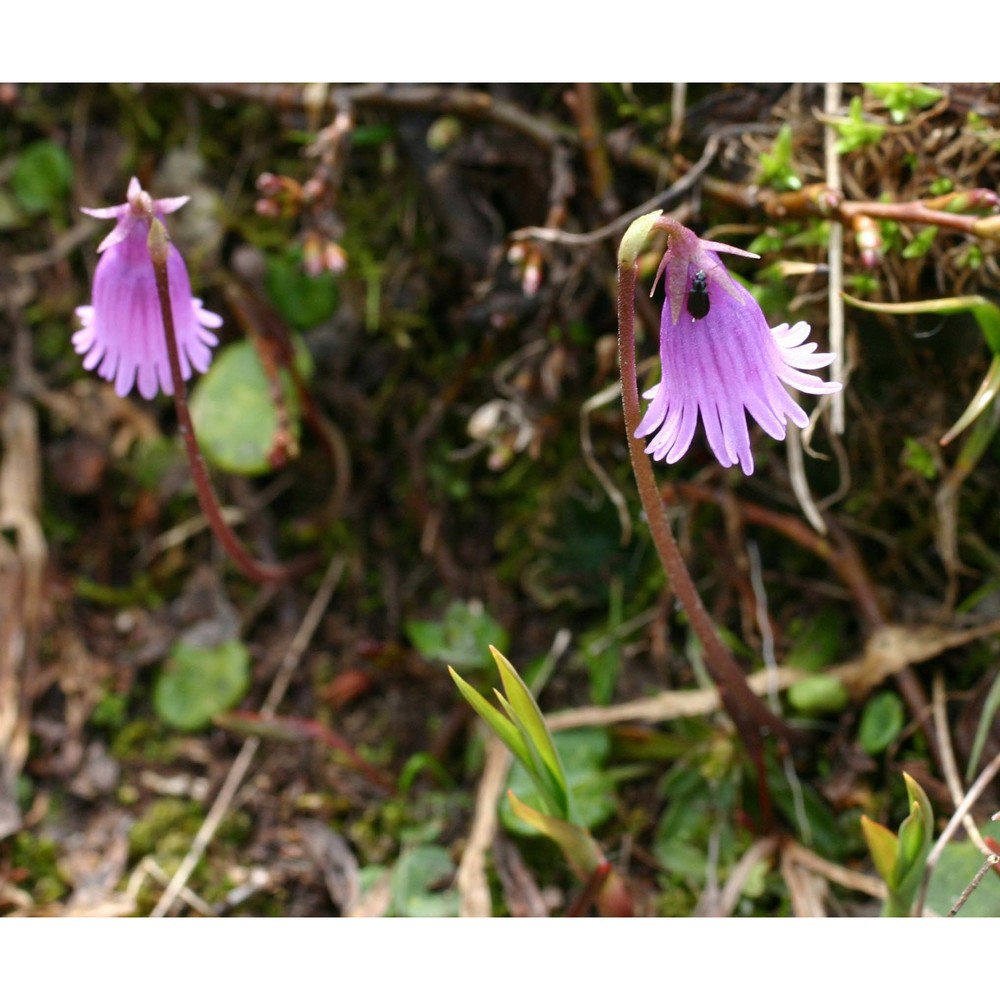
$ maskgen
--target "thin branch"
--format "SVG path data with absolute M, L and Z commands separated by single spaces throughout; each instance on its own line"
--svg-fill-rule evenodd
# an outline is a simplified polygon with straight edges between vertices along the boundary
M 840 294 L 843 288 L 843 226 L 840 221 L 831 222 L 828 243 L 828 278 L 829 342 L 834 358 L 831 368 L 831 379 L 845 385 L 847 373 L 845 347 L 844 304 Z M 824 144 L 826 183 L 833 190 L 841 189 L 840 166 L 836 130 L 831 126 L 827 126 L 824 135 Z M 831 412 L 831 429 L 834 435 L 842 435 L 845 430 L 845 411 L 844 392 L 834 394 L 830 402 Z M 841 85 L 837 83 L 826 83 L 824 93 L 824 109 L 827 114 L 835 114 L 839 109 L 841 97 Z
M 525 227 L 509 235 L 510 240 L 538 239 L 573 246 L 586 246 L 621 233 L 631 222 L 659 208 L 663 208 L 687 194 L 699 181 L 716 155 L 720 139 L 716 134 L 707 141 L 701 157 L 679 180 L 666 190 L 654 196 L 639 206 L 628 211 L 598 229 L 585 233 L 574 233 L 543 227 Z
M 873 632 L 862 656 L 826 669 L 823 675 L 839 680 L 856 700 L 864 697 L 870 690 L 914 664 L 927 661 L 946 651 L 1000 632 L 1000 619 L 984 625 L 964 630 L 950 630 L 934 626 L 886 625 Z M 599 727 L 632 722 L 656 723 L 708 714 L 722 707 L 718 690 L 693 690 L 689 691 L 665 691 L 651 697 L 609 706 L 589 706 L 559 711 L 545 717 L 552 731 L 594 726 Z M 745 677 L 746 683 L 758 697 L 774 688 L 782 692 L 802 679 L 816 675 L 798 668 L 778 667 L 775 671 L 759 670 Z
M 1000 855 L 990 853 L 976 874 L 946 916 L 954 918 L 965 903 L 978 886 L 988 870 L 992 867 L 1000 862 Z
M 932 714 L 941 752 L 941 765 L 954 806 L 958 807 L 963 799 L 964 795 L 948 727 L 946 709 L 944 679 L 943 674 L 939 669 L 935 674 L 932 686 Z M 963 818 L 963 825 L 969 837 L 984 855 L 992 853 L 971 817 L 967 813 Z

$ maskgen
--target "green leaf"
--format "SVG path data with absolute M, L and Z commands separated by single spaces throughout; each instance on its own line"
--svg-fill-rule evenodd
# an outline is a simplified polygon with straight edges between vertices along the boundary
M 339 292 L 336 278 L 327 271 L 314 278 L 303 271 L 300 256 L 272 256 L 267 259 L 266 287 L 268 295 L 283 318 L 292 326 L 299 330 L 307 330 L 323 322 L 332 316 L 338 304 Z
M 904 443 L 903 464 L 908 468 L 916 472 L 928 481 L 934 481 L 938 476 L 938 469 L 935 454 L 930 449 L 914 437 L 906 437 Z
M 509 640 L 506 630 L 487 612 L 480 601 L 461 602 L 455 601 L 449 604 L 441 621 L 408 620 L 404 626 L 408 637 L 417 650 L 427 659 L 449 664 L 459 669 L 481 668 L 489 665 L 488 647 L 507 644 Z
M 458 891 L 452 888 L 440 888 L 450 885 L 455 869 L 449 853 L 445 848 L 434 845 L 419 845 L 404 848 L 393 870 L 390 883 L 391 909 L 396 916 L 409 917 L 435 917 L 458 916 L 460 901 Z
M 773 775 L 770 780 L 775 808 L 784 818 L 800 839 L 821 855 L 832 860 L 843 857 L 850 848 L 850 842 L 838 821 L 838 817 L 824 797 L 812 785 L 803 783 L 796 788 L 789 781 L 782 770 L 775 767 L 768 772 Z
M 975 318 L 992 353 L 1000 355 L 1000 306 L 980 295 L 968 295 L 906 303 L 874 303 L 864 301 L 842 292 L 844 300 L 855 307 L 874 312 L 886 314 L 905 315 L 927 313 L 943 315 L 955 314 L 968 311 Z
M 886 125 L 867 121 L 864 116 L 862 100 L 860 96 L 855 96 L 851 101 L 847 120 L 836 122 L 835 127 L 839 135 L 836 145 L 836 150 L 840 155 L 880 142 L 886 130 Z
M 924 841 L 929 845 L 933 837 L 934 826 L 933 821 L 933 812 L 929 798 L 919 784 L 908 773 L 904 772 L 903 776 L 906 786 L 912 814 L 918 806 Z
M 213 647 L 194 646 L 179 642 L 173 648 L 167 662 L 156 683 L 153 699 L 154 710 L 159 718 L 167 724 L 182 730 L 195 730 L 206 726 L 214 716 L 235 706 L 243 697 L 249 685 L 249 653 L 242 643 L 234 639 Z
M 894 124 L 902 124 L 912 111 L 930 107 L 942 98 L 943 93 L 938 89 L 922 85 L 903 83 L 864 83 L 865 90 L 884 102 L 889 111 Z
M 11 187 L 15 197 L 24 210 L 33 213 L 52 212 L 62 205 L 71 187 L 73 176 L 73 164 L 69 155 L 61 145 L 47 141 L 40 141 L 27 146 L 18 157 L 11 179 Z
M 849 696 L 846 687 L 837 677 L 818 675 L 797 682 L 788 689 L 788 699 L 793 708 L 806 714 L 836 713 L 842 710 L 849 703 Z
M 609 773 L 604 767 L 610 748 L 610 739 L 603 729 L 584 729 L 555 733 L 554 740 L 565 770 L 565 780 L 574 808 L 574 824 L 589 829 L 593 829 L 612 816 L 616 810 L 614 790 L 618 774 Z M 510 772 L 509 787 L 523 801 L 540 809 L 547 808 L 544 798 L 527 769 L 518 764 Z M 513 832 L 523 834 L 532 832 L 518 822 L 505 803 L 501 803 L 500 812 L 504 825 Z
M 831 607 L 825 607 L 817 613 L 811 615 L 807 618 L 794 620 L 788 630 L 793 643 L 782 660 L 785 665 L 812 672 L 816 672 L 834 662 L 837 658 L 846 624 L 843 615 Z
M 869 754 L 876 755 L 885 750 L 901 732 L 905 722 L 905 713 L 901 699 L 894 692 L 886 691 L 875 695 L 865 706 L 860 723 L 858 738 L 863 749 Z
M 492 705 L 449 666 L 448 669 L 460 692 L 469 704 L 522 764 L 526 768 L 530 770 L 532 766 L 532 758 L 520 729 Z
M 803 184 L 793 169 L 793 134 L 791 126 L 786 123 L 781 126 L 770 151 L 760 153 L 758 178 L 759 183 L 770 187 L 777 191 L 790 191 L 799 190 Z
M 530 691 L 511 664 L 495 647 L 491 646 L 490 650 L 496 662 L 504 689 L 511 708 L 510 714 L 513 722 L 521 729 L 529 749 L 539 762 L 540 768 L 556 797 L 559 808 L 556 814 L 561 818 L 575 822 L 575 816 L 571 815 L 570 798 L 565 774 L 557 751 L 542 714 Z
M 602 854 L 594 841 L 584 829 L 560 819 L 546 815 L 532 808 L 518 798 L 513 791 L 508 790 L 508 799 L 511 809 L 516 817 L 529 826 L 557 843 L 578 878 L 585 880 L 604 859 Z
M 587 643 L 580 649 L 580 656 L 586 666 L 590 681 L 590 698 L 592 703 L 598 705 L 607 705 L 611 702 L 623 659 L 621 642 L 612 636 L 602 646 L 595 643 Z
M 904 247 L 900 255 L 905 259 L 913 259 L 925 256 L 931 248 L 938 231 L 938 227 L 933 225 L 927 225 L 917 237 Z
M 866 816 L 861 816 L 861 823 L 862 831 L 877 871 L 882 879 L 890 889 L 894 888 L 899 838 L 883 825 L 871 820 Z
M 912 802 L 909 813 L 899 826 L 900 849 L 899 858 L 899 883 L 909 878 L 916 867 L 922 871 L 922 862 L 931 847 L 930 841 L 926 834 L 926 821 L 928 814 L 919 802 Z
M 966 773 L 966 781 L 971 782 L 977 770 L 986 740 L 993 726 L 993 722 L 1000 707 L 1000 673 L 998 673 L 991 686 L 983 705 L 969 757 Z
M 931 849 L 933 833 L 933 817 L 929 801 L 922 789 L 905 771 L 904 776 L 909 802 L 909 813 L 899 827 L 897 861 L 892 882 L 888 882 L 891 894 L 885 911 L 886 915 L 909 915 L 924 875 L 926 859 Z
M 275 449 L 279 420 L 270 385 L 257 352 L 251 343 L 244 341 L 224 347 L 216 356 L 210 369 L 192 390 L 190 407 L 197 439 L 207 458 L 221 470 L 241 475 L 258 475 L 273 471 L 272 455 Z M 299 439 L 300 427 L 298 399 L 290 375 L 281 372 L 281 386 L 289 417 L 289 430 L 295 442 Z M 303 346 L 296 353 L 296 367 L 304 379 L 311 375 L 313 361 Z
M 994 404 L 1000 389 L 1000 354 L 994 356 L 986 375 L 964 412 L 950 429 L 942 436 L 941 444 L 946 445 L 970 426 L 979 417 Z
M 948 913 L 976 874 L 985 859 L 976 846 L 968 840 L 960 843 L 950 842 L 946 845 L 936 863 L 929 886 L 926 903 L 929 908 L 942 916 Z M 958 913 L 957 917 L 1000 917 L 1000 880 L 991 872 L 987 872 L 978 887 L 974 890 Z

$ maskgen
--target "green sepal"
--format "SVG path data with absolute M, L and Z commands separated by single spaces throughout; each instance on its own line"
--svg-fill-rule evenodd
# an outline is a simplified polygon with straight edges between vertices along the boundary
M 662 214 L 662 210 L 656 210 L 634 220 L 629 226 L 621 241 L 618 256 L 619 267 L 634 266 L 648 241 L 649 235 L 655 222 Z

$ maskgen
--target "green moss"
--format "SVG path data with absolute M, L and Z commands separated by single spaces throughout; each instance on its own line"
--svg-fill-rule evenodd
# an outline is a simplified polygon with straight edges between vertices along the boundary
M 129 833 L 129 844 L 131 853 L 135 858 L 155 853 L 159 858 L 184 855 L 203 820 L 203 809 L 198 803 L 172 798 L 165 798 L 154 801 L 134 824 Z
M 26 831 L 21 831 L 13 839 L 10 868 L 24 871 L 25 877 L 19 881 L 19 887 L 30 894 L 36 906 L 54 902 L 68 893 L 69 886 L 59 869 L 59 848 L 54 840 Z

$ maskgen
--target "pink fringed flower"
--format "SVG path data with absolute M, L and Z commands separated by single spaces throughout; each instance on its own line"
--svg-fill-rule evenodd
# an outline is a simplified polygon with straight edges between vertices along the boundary
M 752 257 L 757 255 L 723 244 L 703 240 L 672 219 L 661 219 L 656 225 L 669 231 L 669 246 L 656 276 L 664 275 L 665 295 L 660 328 L 661 382 L 644 395 L 652 401 L 635 434 L 640 438 L 654 433 L 645 450 L 656 459 L 674 463 L 685 455 L 691 444 L 700 414 L 710 447 L 724 468 L 739 463 L 747 476 L 755 470 L 744 409 L 773 439 L 784 439 L 788 419 L 801 428 L 809 423 L 806 414 L 781 383 L 811 394 L 829 394 L 843 388 L 838 382 L 828 382 L 806 371 L 829 366 L 835 355 L 817 352 L 815 343 L 805 343 L 811 328 L 803 322 L 770 329 L 758 304 L 749 292 L 729 275 L 718 254 L 722 252 Z
M 136 384 L 143 398 L 152 399 L 159 389 L 169 395 L 174 392 L 154 274 L 147 243 L 151 220 L 176 211 L 189 200 L 185 197 L 153 200 L 134 177 L 129 184 L 126 204 L 100 209 L 81 209 L 92 217 L 116 220 L 116 226 L 97 249 L 102 255 L 95 271 L 91 304 L 75 310 L 83 326 L 72 338 L 74 349 L 83 356 L 83 367 L 113 382 L 118 395 L 125 397 Z M 189 379 L 193 370 L 205 373 L 211 361 L 211 349 L 219 340 L 210 330 L 221 326 L 222 318 L 203 308 L 201 300 L 193 298 L 185 263 L 178 250 L 171 244 L 168 250 L 168 274 L 170 295 L 183 379 Z

